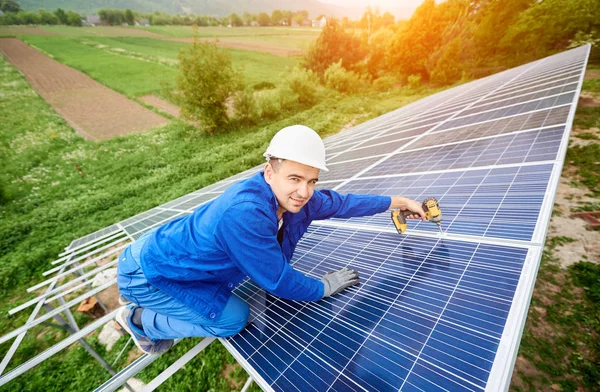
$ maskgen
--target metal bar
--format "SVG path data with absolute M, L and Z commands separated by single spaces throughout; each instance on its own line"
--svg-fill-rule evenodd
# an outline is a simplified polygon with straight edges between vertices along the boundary
M 148 366 L 158 358 L 161 356 L 159 355 L 151 355 L 145 354 L 139 358 L 118 373 L 99 387 L 95 389 L 95 392 L 111 392 L 117 389 L 128 380 L 135 375 Z M 176 345 L 181 339 L 175 341 Z
M 114 366 L 120 358 L 125 351 L 126 349 L 129 345 L 129 343 L 131 343 L 133 339 L 134 338 L 130 337 L 126 344 L 124 346 L 119 353 L 111 365 L 112 366 Z
M 78 262 L 83 260 L 91 254 L 85 254 L 73 260 L 68 261 L 62 264 L 57 267 L 52 268 L 42 273 L 43 276 L 47 276 L 59 270 L 61 266 L 65 265 L 67 266 Z M 90 253 L 97 253 L 103 251 L 112 247 L 126 240 L 121 238 L 121 240 L 113 242 L 95 250 Z M 101 255 L 92 260 L 95 262 L 105 257 L 114 253 L 114 249 Z M 91 263 L 87 262 L 81 265 L 88 265 Z M 130 244 L 128 241 L 126 245 Z
M 76 278 L 62 285 L 47 291 L 43 294 L 14 308 L 8 311 L 8 315 L 12 315 L 48 297 L 49 296 L 57 293 L 65 288 L 70 286 L 86 278 L 103 271 L 104 270 L 117 264 L 118 260 L 115 260 Z M 68 292 L 63 293 L 67 294 Z M 49 301 L 53 299 L 47 300 Z
M 24 331 L 17 337 L 4 357 L 0 365 L 0 376 L 2 375 L 8 364 L 21 343 L 27 331 Z M 38 303 L 32 312 L 26 323 L 33 321 L 37 315 L 43 304 L 43 301 L 39 301 Z M 46 292 L 51 291 L 57 283 L 58 279 L 55 279 L 48 288 Z
M 61 312 L 66 308 L 70 307 L 85 299 L 86 299 L 116 283 L 116 279 L 114 279 L 97 288 L 90 292 L 84 294 L 72 300 L 39 318 L 21 327 L 16 329 L 0 338 L 0 344 L 3 343 L 35 326 Z
M 211 337 L 209 338 L 205 338 L 199 343 L 167 368 L 142 389 L 143 392 L 150 392 L 155 390 L 159 386 L 163 383 L 182 367 L 186 364 L 197 355 L 210 344 L 216 339 Z
M 65 272 L 60 273 L 49 279 L 27 289 L 27 292 L 31 292 L 41 287 L 42 287 L 58 278 L 61 278 L 65 276 L 70 275 L 73 271 L 73 269 Z M 130 244 L 126 244 L 121 247 L 117 248 L 106 254 L 102 256 L 97 259 L 93 259 L 80 265 L 80 269 L 94 263 L 99 259 L 105 256 L 110 255 L 119 251 L 120 251 Z M 61 265 L 65 267 L 68 265 Z
M 252 385 L 253 381 L 252 377 L 249 377 L 243 387 L 240 392 L 247 392 L 247 391 L 250 387 Z
M 0 386 L 1 386 L 11 381 L 17 377 L 55 354 L 64 348 L 79 340 L 81 338 L 92 332 L 110 320 L 113 319 L 117 311 L 115 310 L 82 329 L 78 332 L 68 337 L 30 360 L 22 364 L 0 378 Z
M 86 251 L 93 248 L 98 245 L 116 238 L 120 235 L 125 234 L 120 230 L 100 239 L 96 239 L 96 241 L 92 243 L 88 243 L 76 249 L 77 250 L 73 249 L 68 252 L 63 253 L 69 253 L 73 255 L 81 253 L 82 251 Z M 60 263 L 64 259 L 65 258 L 61 257 L 50 264 L 54 265 Z M 63 256 L 63 254 L 59 254 L 59 256 Z

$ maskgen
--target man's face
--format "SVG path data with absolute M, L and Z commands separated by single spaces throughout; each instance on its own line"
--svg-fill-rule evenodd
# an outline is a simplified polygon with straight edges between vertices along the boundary
M 319 169 L 292 161 L 286 160 L 279 164 L 275 164 L 275 170 L 269 162 L 265 167 L 264 177 L 266 182 L 270 185 L 276 197 L 279 204 L 278 212 L 288 211 L 292 213 L 298 213 L 312 196 L 314 192 L 315 185 L 318 180 Z

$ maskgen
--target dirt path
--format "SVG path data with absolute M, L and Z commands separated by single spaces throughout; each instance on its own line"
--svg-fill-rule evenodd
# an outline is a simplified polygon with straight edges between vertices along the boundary
M 154 95 L 146 95 L 139 98 L 141 101 L 158 109 L 175 117 L 180 118 L 180 108 L 176 105 L 173 104 Z
M 92 140 L 100 140 L 144 131 L 153 127 L 166 124 L 169 120 L 149 110 L 118 93 L 100 84 L 81 72 L 53 60 L 17 39 L 0 39 L 0 51 L 6 56 L 7 60 L 21 71 L 35 90 L 79 133 L 86 138 Z
M 299 56 L 303 54 L 301 50 L 282 47 L 273 43 L 256 41 L 252 42 L 245 39 L 240 39 L 223 37 L 219 37 L 218 41 L 213 38 L 200 38 L 201 41 L 214 42 L 217 46 L 225 48 L 246 50 L 259 52 L 281 56 Z M 164 40 L 188 43 L 192 43 L 194 38 L 168 38 Z

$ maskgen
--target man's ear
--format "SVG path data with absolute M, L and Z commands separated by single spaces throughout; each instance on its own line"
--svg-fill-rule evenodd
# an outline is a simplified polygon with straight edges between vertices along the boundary
M 265 182 L 270 185 L 271 185 L 274 172 L 272 165 L 270 163 L 266 163 L 264 170 L 264 174 Z

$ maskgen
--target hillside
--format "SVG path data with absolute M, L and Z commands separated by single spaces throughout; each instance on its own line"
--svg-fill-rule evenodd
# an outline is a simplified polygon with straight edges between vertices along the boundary
M 364 7 L 342 7 L 338 5 L 322 3 L 316 0 L 256 0 L 252 1 L 242 0 L 218 0 L 214 1 L 204 0 L 77 0 L 16 0 L 24 10 L 36 11 L 40 9 L 53 10 L 60 8 L 84 14 L 91 14 L 102 8 L 113 8 L 124 9 L 128 8 L 140 12 L 152 12 L 157 11 L 172 14 L 181 14 L 190 13 L 198 15 L 206 15 L 225 16 L 235 12 L 239 14 L 246 12 L 254 13 L 263 12 L 271 13 L 274 9 L 289 10 L 307 10 L 312 18 L 321 14 L 332 15 L 339 17 L 346 16 L 355 19 L 360 17 L 364 12 Z M 389 11 L 399 18 L 405 19 L 411 16 L 413 9 L 389 9 L 381 8 L 382 12 Z

